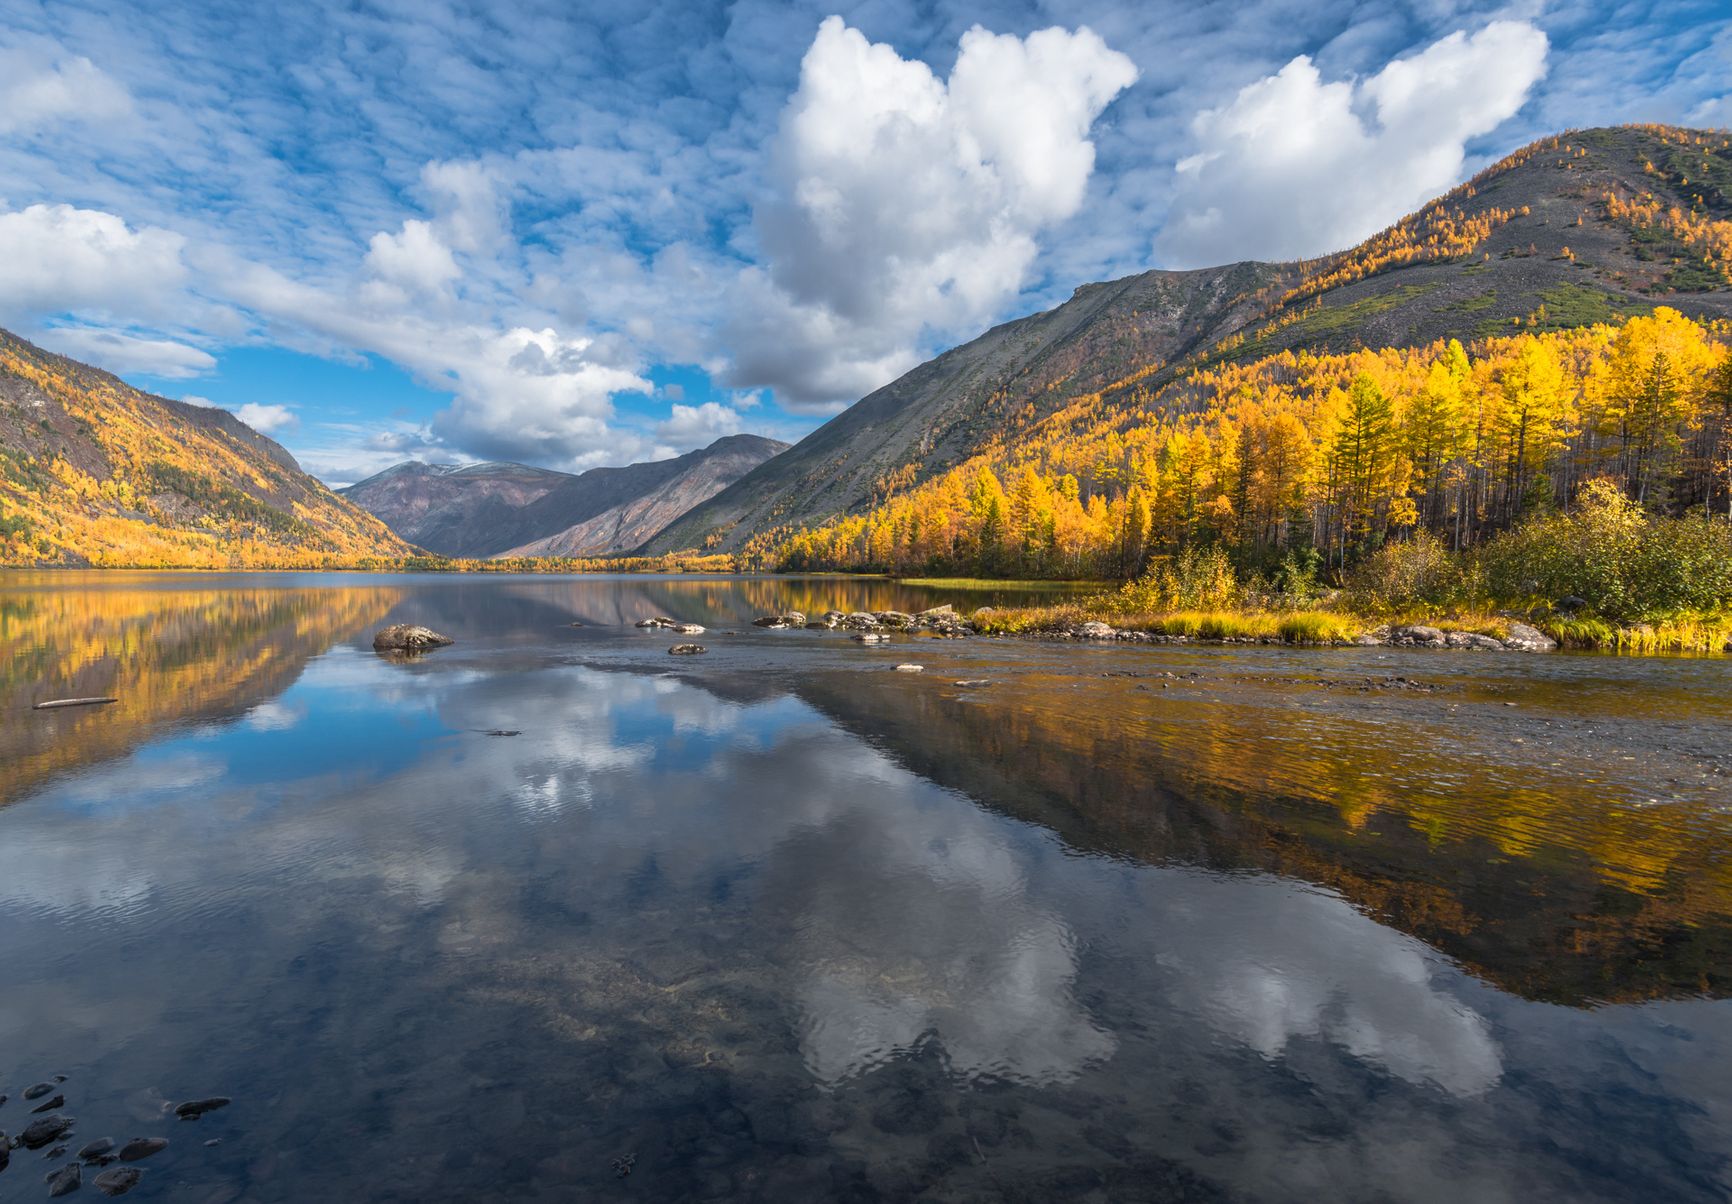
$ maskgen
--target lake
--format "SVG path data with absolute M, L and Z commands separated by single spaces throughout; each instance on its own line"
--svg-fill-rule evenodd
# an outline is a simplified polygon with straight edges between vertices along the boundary
M 1344 649 L 1107 646 L 915 637 L 864 647 L 835 632 L 755 630 L 749 620 L 768 611 L 1014 602 L 866 579 L 16 573 L 0 575 L 0 986 L 0 1130 L 23 1130 L 38 1080 L 65 1097 L 73 1150 L 94 1137 L 166 1136 L 129 1198 L 199 1202 L 471 1199 L 1709 1201 L 1732 1192 L 1732 672 L 1726 660 Z M 387 622 L 424 622 L 458 642 L 415 661 L 376 656 L 370 636 Z M 45 1150 L 13 1150 L 0 1201 L 44 1199 Z M 631 626 L 657 613 L 706 625 L 704 657 L 669 657 L 675 637 Z M 173 1104 L 219 1094 L 234 1103 L 195 1122 L 176 1121 Z M 38 712 L 37 700 L 106 694 L 113 706 Z

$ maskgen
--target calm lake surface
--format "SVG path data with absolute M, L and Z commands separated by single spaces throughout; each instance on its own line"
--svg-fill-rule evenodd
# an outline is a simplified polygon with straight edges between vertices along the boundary
M 31 1118 L 23 1089 L 62 1074 L 74 1148 L 95 1137 L 167 1136 L 130 1199 L 204 1202 L 489 1199 L 1711 1201 L 1732 1189 L 1732 661 L 1371 650 L 1108 646 L 905 638 L 867 648 L 833 632 L 757 631 L 748 621 L 771 610 L 982 604 L 986 597 L 856 580 L 9 573 L 0 577 L 0 1095 L 0 1128 L 16 1134 Z M 412 663 L 375 656 L 371 633 L 395 621 L 427 623 L 459 642 Z M 0 1178 L 0 1201 L 46 1199 L 44 1151 L 17 1150 Z M 705 657 L 670 658 L 671 637 L 630 626 L 656 613 L 707 625 Z M 193 1124 L 164 1114 L 171 1104 L 214 1094 L 235 1102 Z M 121 700 L 103 709 L 33 712 L 40 699 L 106 694 Z

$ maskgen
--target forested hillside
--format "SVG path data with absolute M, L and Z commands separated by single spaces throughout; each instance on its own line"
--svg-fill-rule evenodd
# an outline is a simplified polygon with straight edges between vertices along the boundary
M 1143 393 L 1134 408 L 1112 407 L 1097 398 L 1071 406 L 1024 437 L 994 441 L 968 462 L 863 513 L 814 529 L 762 537 L 753 550 L 766 561 L 792 570 L 827 567 L 1115 577 L 1136 576 L 1153 556 L 1201 543 L 1228 547 L 1246 564 L 1274 564 L 1289 550 L 1317 551 L 1325 564 L 1340 568 L 1390 539 L 1426 529 L 1460 549 L 1529 515 L 1559 509 L 1589 479 L 1608 477 L 1643 505 L 1675 512 L 1704 505 L 1723 516 L 1732 508 L 1732 364 L 1725 322 L 1705 326 L 1663 306 L 1651 316 L 1569 330 L 1338 354 L 1285 351 L 1256 359 L 1198 366 L 1158 393 Z
M 802 567 L 939 567 L 1008 571 L 1130 573 L 1149 550 L 1173 549 L 1198 536 L 1286 548 L 1300 531 L 1338 562 L 1388 534 L 1428 524 L 1463 544 L 1537 506 L 1563 503 L 1590 472 L 1620 471 L 1646 501 L 1680 505 L 1711 492 L 1703 414 L 1732 306 L 1732 143 L 1725 134 L 1654 126 L 1573 132 L 1530 145 L 1353 250 L 1297 264 L 1245 264 L 1198 273 L 1154 273 L 1082 289 L 1065 307 L 1002 327 L 892 383 L 675 524 L 648 547 L 747 548 L 753 562 Z M 1606 382 L 1635 370 L 1596 363 L 1654 339 L 1690 345 L 1655 376 L 1672 434 L 1605 429 L 1629 402 L 1612 398 Z M 1007 531 L 1052 498 L 1052 535 L 995 537 L 985 467 L 995 476 Z M 1359 466 L 1341 461 L 1342 417 L 1363 414 L 1370 443 Z M 1621 322 L 1665 306 L 1679 316 L 1635 328 L 1615 355 L 1609 347 Z M 1688 482 L 1669 479 L 1673 443 L 1694 459 Z M 1521 372 L 1534 374 L 1543 403 L 1522 400 Z M 1275 472 L 1279 502 L 1251 496 Z M 1345 499 L 1341 480 L 1358 476 L 1358 494 Z M 1419 412 L 1437 404 L 1449 411 L 1428 422 Z M 1439 446 L 1426 445 L 1419 429 L 1435 429 Z M 1549 426 L 1530 439 L 1526 421 Z M 1515 413 L 1513 436 L 1498 427 Z
M 342 500 L 303 471 L 283 448 L 224 412 L 145 394 L 104 372 L 40 349 L 0 330 L 0 563 L 109 566 L 210 567 L 322 567 L 410 555 L 415 551 L 371 516 Z

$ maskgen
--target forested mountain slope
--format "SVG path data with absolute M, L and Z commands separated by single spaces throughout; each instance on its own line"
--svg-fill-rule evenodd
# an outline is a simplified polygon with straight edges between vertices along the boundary
M 117 566 L 241 567 L 337 565 L 410 555 L 415 551 L 372 516 L 345 502 L 300 468 L 289 452 L 226 412 L 149 395 L 100 370 L 44 351 L 0 330 L 0 563 Z
M 867 398 L 662 532 L 646 549 L 743 548 L 753 537 L 855 514 L 957 466 L 993 444 L 1010 447 L 1057 413 L 1159 411 L 1198 403 L 1194 391 L 1167 391 L 1196 371 L 1256 361 L 1286 351 L 1348 352 L 1360 348 L 1420 347 L 1453 337 L 1468 345 L 1496 335 L 1570 329 L 1651 312 L 1659 303 L 1703 320 L 1732 314 L 1732 150 L 1724 133 L 1648 126 L 1579 131 L 1536 142 L 1354 249 L 1299 264 L 1247 264 L 1187 273 L 1154 272 L 1084 288 L 1056 310 L 1007 324 L 920 367 Z

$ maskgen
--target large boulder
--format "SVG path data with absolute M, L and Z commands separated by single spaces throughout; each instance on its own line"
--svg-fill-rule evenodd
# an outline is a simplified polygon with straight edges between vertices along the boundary
M 1437 628 L 1425 625 L 1409 625 L 1394 628 L 1389 637 L 1389 643 L 1396 646 L 1441 648 L 1447 646 L 1447 638 L 1444 632 Z
M 414 653 L 454 644 L 453 640 L 424 626 L 409 624 L 393 624 L 382 629 L 374 635 L 373 646 L 376 651 L 409 652 Z
M 1117 635 L 1116 630 L 1105 622 L 1090 620 L 1082 623 L 1074 629 L 1074 634 L 1080 638 L 1095 639 L 1112 639 Z
M 899 630 L 907 630 L 915 625 L 914 616 L 904 612 L 889 610 L 874 612 L 874 616 L 882 626 L 888 627 Z
M 1557 649 L 1557 642 L 1527 623 L 1511 622 L 1508 628 L 1508 632 L 1501 645 L 1507 649 L 1526 652 L 1549 652 Z
M 877 617 L 873 614 L 866 612 L 856 612 L 844 615 L 839 626 L 852 631 L 865 631 L 878 629 L 881 625 Z

